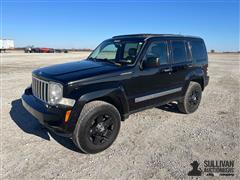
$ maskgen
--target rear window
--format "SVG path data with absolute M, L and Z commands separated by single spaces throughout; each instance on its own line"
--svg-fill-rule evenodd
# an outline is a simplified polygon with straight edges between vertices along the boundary
M 185 47 L 185 42 L 183 41 L 173 41 L 171 42 L 172 48 L 172 54 L 174 63 L 179 63 L 187 61 L 187 55 Z
M 207 54 L 205 46 L 203 42 L 204 41 L 191 41 L 190 43 L 191 47 L 192 57 L 195 61 L 199 62 L 201 61 L 205 61 L 207 57 Z

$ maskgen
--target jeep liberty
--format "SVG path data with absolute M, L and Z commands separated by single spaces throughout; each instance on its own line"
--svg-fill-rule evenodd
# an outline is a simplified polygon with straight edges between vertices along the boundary
M 201 100 L 202 92 L 207 85 L 209 80 L 208 72 L 208 58 L 206 48 L 203 39 L 198 37 L 166 34 L 135 34 L 127 35 L 115 36 L 103 42 L 84 60 L 40 68 L 32 72 L 32 82 L 30 87 L 26 89 L 22 97 L 22 102 L 25 109 L 38 119 L 41 124 L 58 134 L 71 138 L 77 147 L 82 151 L 86 153 L 95 153 L 103 151 L 113 143 L 119 133 L 121 121 L 125 120 L 130 114 L 150 108 L 166 104 L 175 101 L 180 112 L 188 114 L 197 110 Z

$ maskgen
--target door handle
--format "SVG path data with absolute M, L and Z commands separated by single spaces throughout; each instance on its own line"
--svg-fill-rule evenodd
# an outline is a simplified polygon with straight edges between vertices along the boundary
M 170 68 L 166 68 L 168 69 L 163 69 L 163 72 L 171 72 L 173 70 Z
M 192 64 L 188 64 L 187 67 L 193 67 L 193 65 Z

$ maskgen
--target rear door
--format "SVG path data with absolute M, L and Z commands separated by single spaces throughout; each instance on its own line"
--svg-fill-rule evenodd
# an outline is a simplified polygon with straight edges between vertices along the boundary
M 192 60 L 191 55 L 189 49 L 189 44 L 187 41 L 183 40 L 171 40 L 170 43 L 171 50 L 171 54 L 172 72 L 173 84 L 171 84 L 175 87 L 184 88 L 185 82 L 187 75 L 192 68 Z M 178 94 L 175 94 L 176 97 L 182 95 L 180 91 Z

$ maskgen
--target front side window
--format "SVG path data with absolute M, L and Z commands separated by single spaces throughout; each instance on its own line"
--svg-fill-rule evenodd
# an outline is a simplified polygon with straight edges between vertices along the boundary
M 138 55 L 143 43 L 142 41 L 130 41 L 124 40 L 126 41 L 114 40 L 110 40 L 102 43 L 92 52 L 88 58 L 89 59 L 97 60 L 102 61 L 112 62 L 117 63 L 132 64 L 136 61 L 137 55 Z
M 142 45 L 142 43 L 134 42 L 132 43 L 125 43 L 124 48 L 123 60 L 125 60 L 130 62 L 134 62 L 136 59 L 136 57 L 138 54 Z
M 172 50 L 172 55 L 174 63 L 179 63 L 187 61 L 187 56 L 186 52 L 185 45 L 184 41 L 173 41 L 171 42 Z
M 151 43 L 147 50 L 146 54 L 144 59 L 146 60 L 150 58 L 150 59 L 153 58 L 159 58 L 160 62 L 161 65 L 169 63 L 168 62 L 168 54 L 167 43 L 163 41 L 161 42 L 155 42 Z

